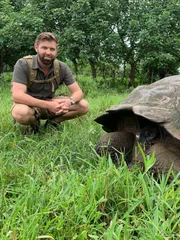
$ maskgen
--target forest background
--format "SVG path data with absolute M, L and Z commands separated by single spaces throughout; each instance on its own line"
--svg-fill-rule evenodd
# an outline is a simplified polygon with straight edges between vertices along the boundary
M 0 73 L 12 70 L 16 60 L 25 55 L 34 54 L 33 44 L 37 34 L 43 31 L 49 31 L 55 33 L 59 39 L 59 49 L 58 58 L 69 63 L 72 67 L 73 71 L 77 78 L 79 74 L 92 75 L 93 80 L 101 77 L 103 82 L 108 83 L 109 87 L 123 85 L 128 87 L 135 86 L 139 84 L 150 83 L 166 76 L 177 74 L 180 66 L 180 4 L 178 0 L 110 0 L 34 0 L 2 0 L 0 3 Z

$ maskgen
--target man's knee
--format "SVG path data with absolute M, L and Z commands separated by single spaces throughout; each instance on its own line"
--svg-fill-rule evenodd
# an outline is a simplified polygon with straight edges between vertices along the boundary
M 11 113 L 13 118 L 18 122 L 22 124 L 26 123 L 34 114 L 34 109 L 29 107 L 29 106 L 21 104 L 15 104 L 12 108 Z
M 79 103 L 80 105 L 80 114 L 82 115 L 86 114 L 89 110 L 90 109 L 90 105 L 89 104 L 86 100 L 82 99 Z

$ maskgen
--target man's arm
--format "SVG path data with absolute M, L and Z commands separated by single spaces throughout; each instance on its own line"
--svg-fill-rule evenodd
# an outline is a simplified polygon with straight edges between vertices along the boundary
M 50 101 L 46 101 L 38 99 L 35 98 L 31 96 L 26 93 L 27 88 L 26 85 L 14 82 L 12 84 L 12 99 L 15 103 L 29 105 L 27 106 L 34 107 L 35 107 L 47 109 L 52 112 L 56 113 L 60 111 L 63 104 L 63 100 L 57 101 L 59 102 Z
M 71 96 L 70 96 L 75 102 L 79 102 L 81 99 L 82 101 L 82 99 L 84 95 L 80 87 L 77 82 L 75 82 L 72 84 L 67 86 L 71 94 Z

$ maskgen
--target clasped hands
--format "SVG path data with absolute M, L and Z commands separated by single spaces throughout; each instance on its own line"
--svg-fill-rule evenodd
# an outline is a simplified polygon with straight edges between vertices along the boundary
M 65 98 L 59 99 L 59 98 L 57 99 L 53 99 L 49 102 L 49 106 L 50 106 L 48 110 L 56 114 L 57 115 L 62 114 L 63 112 L 63 114 L 68 112 L 71 105 L 71 100 L 69 98 Z

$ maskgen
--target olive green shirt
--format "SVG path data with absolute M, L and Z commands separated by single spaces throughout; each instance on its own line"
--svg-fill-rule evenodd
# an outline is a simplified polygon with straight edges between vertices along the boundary
M 58 88 L 59 87 L 57 82 L 54 78 L 53 83 L 55 91 L 53 93 L 52 88 L 52 83 L 44 83 L 40 84 L 38 83 L 34 83 L 28 88 L 27 89 L 27 94 L 39 99 L 48 99 L 54 97 L 55 93 L 55 92 Z M 27 86 L 28 86 L 28 83 L 30 74 L 30 70 L 27 62 L 24 58 L 20 58 L 16 63 L 14 67 L 13 76 L 13 80 L 11 81 L 23 84 Z M 75 80 L 68 66 L 64 63 L 60 61 L 59 60 L 60 68 L 60 85 L 65 84 L 66 86 L 70 85 L 75 82 Z M 48 76 L 45 76 L 41 68 L 38 63 L 38 58 L 36 54 L 33 58 L 32 68 L 37 70 L 36 80 L 45 80 L 50 78 L 54 76 L 54 67 L 52 63 Z

